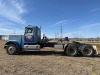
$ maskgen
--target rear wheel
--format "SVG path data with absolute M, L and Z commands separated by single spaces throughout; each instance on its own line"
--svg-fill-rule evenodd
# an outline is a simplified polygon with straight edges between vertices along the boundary
M 92 46 L 90 45 L 83 45 L 81 48 L 81 52 L 83 56 L 89 57 L 94 55 L 94 50 Z
M 69 56 L 77 56 L 78 54 L 78 50 L 76 45 L 75 44 L 71 44 L 67 46 L 69 47 L 66 48 L 66 54 Z
M 18 53 L 18 51 L 15 45 L 11 44 L 9 45 L 8 46 L 6 49 L 7 54 L 12 55 L 14 55 Z

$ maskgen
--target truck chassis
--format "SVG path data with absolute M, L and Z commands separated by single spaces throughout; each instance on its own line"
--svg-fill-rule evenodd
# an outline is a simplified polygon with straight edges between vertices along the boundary
M 98 55 L 97 47 L 94 45 L 93 46 L 89 44 L 87 44 L 76 42 L 64 44 L 56 44 L 49 43 L 50 44 L 51 44 L 50 46 L 48 45 L 48 42 L 46 46 L 46 43 L 39 44 L 35 45 L 24 45 L 24 48 L 17 48 L 17 45 L 14 43 L 8 42 L 10 43 L 6 43 L 4 47 L 6 50 L 7 54 L 12 55 L 18 54 L 19 53 L 23 51 L 39 51 L 41 48 L 46 47 L 51 47 L 51 46 L 52 45 L 53 48 L 55 48 L 59 50 L 63 50 L 63 52 L 65 55 L 72 56 L 76 56 L 80 54 L 86 57 L 95 56 L 93 55 Z

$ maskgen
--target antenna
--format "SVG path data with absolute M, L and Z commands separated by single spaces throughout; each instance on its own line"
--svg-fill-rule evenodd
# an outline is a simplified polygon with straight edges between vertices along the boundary
M 61 40 L 63 37 L 62 26 L 61 24 Z
M 41 31 L 42 25 L 40 25 L 40 38 L 41 40 L 41 36 L 42 32 Z
M 59 32 L 57 32 L 58 36 L 58 40 L 59 38 Z
M 55 41 L 57 37 L 56 31 L 55 34 Z
M 42 24 L 41 26 L 40 24 L 40 32 L 41 30 Z

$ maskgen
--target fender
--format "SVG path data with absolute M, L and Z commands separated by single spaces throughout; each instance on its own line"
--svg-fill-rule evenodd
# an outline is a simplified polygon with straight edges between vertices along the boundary
M 63 48 L 64 48 L 64 53 L 66 53 L 66 50 L 68 46 L 68 44 L 65 44 Z
M 9 44 L 14 44 L 17 48 L 21 48 L 20 44 L 16 41 L 7 41 L 5 45 L 4 46 L 5 50 L 6 48 Z
M 99 54 L 97 48 L 97 46 L 96 45 L 92 45 L 93 48 L 95 52 L 95 55 L 98 55 Z

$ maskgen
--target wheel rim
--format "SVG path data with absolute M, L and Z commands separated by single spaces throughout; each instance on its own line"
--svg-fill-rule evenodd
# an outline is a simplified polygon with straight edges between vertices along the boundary
M 11 46 L 8 48 L 8 52 L 11 54 L 15 52 L 16 50 L 17 49 L 13 46 Z
M 91 48 L 88 48 L 84 49 L 84 54 L 87 55 L 91 55 L 92 53 L 92 49 Z
M 75 55 L 76 54 L 76 50 L 75 50 L 72 48 L 69 49 L 69 54 L 71 55 Z

